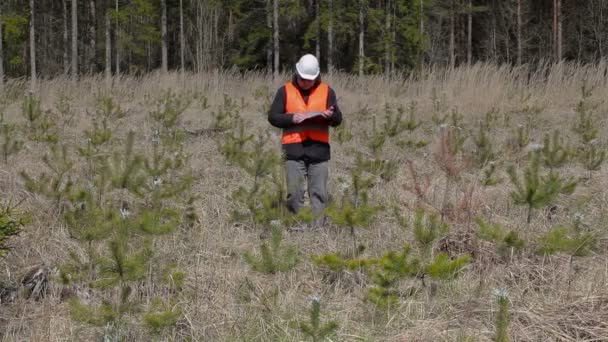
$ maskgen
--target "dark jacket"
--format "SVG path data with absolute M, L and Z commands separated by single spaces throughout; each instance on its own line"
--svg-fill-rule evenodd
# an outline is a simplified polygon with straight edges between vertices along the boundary
M 301 143 L 283 145 L 284 158 L 288 160 L 303 160 L 309 162 L 320 162 L 330 160 L 330 145 L 326 143 L 311 140 L 307 140 Z M 286 114 L 286 93 L 285 86 L 282 86 L 277 92 L 268 115 L 268 120 L 271 125 L 280 128 L 286 128 L 297 125 L 293 123 L 293 115 Z M 341 124 L 342 120 L 342 114 L 337 103 L 337 98 L 334 91 L 330 86 L 327 107 L 334 106 L 334 114 L 328 119 L 322 117 L 312 118 L 313 122 L 324 124 L 335 127 Z M 295 75 L 291 81 L 300 92 L 305 102 L 308 102 L 309 93 L 321 83 L 320 78 L 317 79 L 314 86 L 308 90 L 302 89 L 298 86 Z

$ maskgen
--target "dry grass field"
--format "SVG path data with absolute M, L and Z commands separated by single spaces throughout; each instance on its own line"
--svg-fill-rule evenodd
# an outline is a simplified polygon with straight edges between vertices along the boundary
M 472 261 L 452 280 L 405 278 L 397 283 L 398 302 L 384 309 L 368 301 L 369 276 L 353 270 L 328 277 L 328 270 L 313 263 L 311 256 L 350 251 L 352 244 L 348 229 L 331 223 L 325 229 L 285 232 L 283 244 L 297 246 L 300 261 L 289 271 L 265 274 L 254 271 L 243 259 L 244 252 L 258 254 L 263 227 L 248 220 L 233 221 L 233 191 L 252 183 L 252 177 L 226 159 L 218 149 L 227 132 L 204 131 L 200 134 L 186 134 L 183 145 L 194 180 L 187 191 L 199 195 L 190 208 L 196 215 L 195 221 L 153 241 L 155 261 L 171 262 L 186 275 L 179 289 L 168 289 L 152 280 L 153 265 L 130 295 L 146 308 L 155 296 L 172 296 L 171 305 L 181 313 L 174 325 L 155 334 L 145 327 L 138 312 L 125 314 L 122 341 L 303 341 L 308 339 L 297 325 L 308 320 L 312 297 L 321 302 L 321 322 L 334 321 L 339 325 L 331 341 L 496 341 L 498 303 L 494 293 L 501 288 L 509 293 L 509 341 L 608 341 L 608 165 L 589 173 L 575 157 L 554 171 L 561 176 L 579 179 L 575 192 L 564 194 L 532 212 L 531 223 L 526 223 L 527 207 L 514 204 L 511 194 L 515 189 L 506 171 L 512 165 L 521 177 L 535 144 L 544 144 L 544 137 L 558 129 L 564 145 L 574 150 L 582 144 L 573 129 L 578 119 L 577 106 L 582 99 L 582 85 L 592 90 L 586 100 L 599 136 L 592 143 L 605 149 L 608 142 L 608 63 L 592 66 L 568 65 L 545 66 L 540 72 L 481 64 L 449 71 L 429 70 L 421 78 L 358 77 L 340 74 L 324 77 L 336 91 L 344 117 L 343 125 L 354 137 L 341 143 L 333 131 L 330 188 L 335 202 L 352 187 L 350 181 L 356 155 L 396 162 L 396 174 L 388 180 L 376 176 L 369 191 L 369 204 L 384 206 L 368 227 L 356 227 L 357 241 L 366 247 L 363 256 L 373 258 L 415 243 L 412 225 L 416 206 L 443 215 L 450 228 L 433 246 L 434 254 L 444 250 L 453 257 L 469 252 Z M 221 73 L 152 75 L 114 79 L 110 85 L 100 78 L 41 80 L 37 93 L 43 110 L 75 163 L 69 171 L 75 181 L 86 179 L 89 168 L 76 151 L 87 144 L 84 132 L 91 129 L 102 98 L 119 105 L 124 114 L 109 121 L 112 138 L 110 149 L 123 151 L 128 131 L 135 131 L 135 151 L 150 156 L 155 136 L 150 113 L 168 89 L 187 103 L 177 126 L 192 133 L 213 126 L 214 113 L 225 109 L 227 97 L 244 122 L 245 131 L 256 134 L 267 131 L 265 149 L 280 151 L 279 131 L 270 127 L 265 115 L 276 89 L 284 82 L 262 74 Z M 0 163 L 0 191 L 3 205 L 20 202 L 18 209 L 31 215 L 21 234 L 8 240 L 13 249 L 0 262 L 0 286 L 20 288 L 23 277 L 42 268 L 48 271 L 48 286 L 34 299 L 19 288 L 14 299 L 0 302 L 0 333 L 1 341 L 109 341 L 105 329 L 76 320 L 70 313 L 68 297 L 77 297 L 84 302 L 98 304 L 103 290 L 88 287 L 85 280 L 62 286 L 58 269 L 69 261 L 72 252 L 86 259 L 88 245 L 71 237 L 64 218 L 65 205 L 26 189 L 21 171 L 34 176 L 49 171 L 43 160 L 51 143 L 30 139 L 21 130 L 16 135 L 25 142 L 22 150 Z M 575 225 L 596 237 L 595 248 L 585 257 L 560 252 L 549 255 L 538 254 L 539 238 L 554 228 Z M 397 132 L 373 155 L 368 146 L 373 125 L 382 131 L 387 111 L 396 112 L 400 106 L 423 122 L 416 130 Z M 526 242 L 522 251 L 499 255 L 493 243 L 477 238 L 476 216 L 516 232 Z M 440 135 L 446 128 L 466 137 L 457 161 L 462 168 L 446 188 L 446 173 L 442 170 Z M 27 87 L 24 81 L 10 81 L 0 107 L 5 122 L 24 127 L 28 124 L 21 111 Z M 485 120 L 495 158 L 497 185 L 482 185 L 489 164 L 478 166 L 474 163 L 479 122 Z M 525 146 L 517 146 L 516 132 L 520 126 L 530 134 Z M 108 200 L 132 199 L 120 189 L 108 195 Z M 393 214 L 396 209 L 409 224 L 403 228 Z M 414 146 L 406 142 L 428 142 Z M 424 195 L 417 196 L 416 185 Z

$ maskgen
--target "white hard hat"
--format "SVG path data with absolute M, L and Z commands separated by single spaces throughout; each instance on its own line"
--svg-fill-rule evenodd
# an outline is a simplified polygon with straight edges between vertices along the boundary
M 305 54 L 307 55 L 302 56 L 296 65 L 296 69 L 298 74 L 302 79 L 311 80 L 315 80 L 319 76 L 320 72 L 319 63 L 317 59 L 314 55 L 310 54 Z

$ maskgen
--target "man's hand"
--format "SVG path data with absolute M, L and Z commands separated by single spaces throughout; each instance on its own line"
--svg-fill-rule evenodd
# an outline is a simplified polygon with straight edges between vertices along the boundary
M 307 113 L 294 113 L 293 116 L 292 121 L 293 119 L 293 123 L 298 124 L 307 119 L 308 115 Z
M 326 117 L 324 118 L 329 119 L 334 113 L 334 107 L 333 105 L 328 108 L 328 109 L 323 112 L 323 117 Z

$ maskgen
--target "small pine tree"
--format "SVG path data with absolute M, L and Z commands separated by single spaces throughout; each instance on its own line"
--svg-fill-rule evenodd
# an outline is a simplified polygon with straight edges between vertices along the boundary
M 579 151 L 579 159 L 581 163 L 589 173 L 589 178 L 593 177 L 592 176 L 592 172 L 595 171 L 600 170 L 601 167 L 606 158 L 607 153 L 606 150 L 600 147 L 595 144 L 590 143 L 585 145 L 581 151 Z
M 541 175 L 539 170 L 540 158 L 538 153 L 533 153 L 528 165 L 524 172 L 524 179 L 521 181 L 514 167 L 509 167 L 508 172 L 512 183 L 516 189 L 510 193 L 515 204 L 520 205 L 526 205 L 528 208 L 527 223 L 531 223 L 532 210 L 546 205 L 552 201 L 560 194 L 570 194 L 576 189 L 577 181 L 572 179 L 564 179 L 555 173 L 551 172 L 547 175 Z
M 0 257 L 4 257 L 9 250 L 10 249 L 7 243 L 8 238 L 18 235 L 22 230 L 28 221 L 27 217 L 20 212 L 16 211 L 14 207 L 4 206 L 0 211 Z
M 50 145 L 50 154 L 45 154 L 42 160 L 51 173 L 44 172 L 36 178 L 32 178 L 25 170 L 20 173 L 25 182 L 25 186 L 28 190 L 42 195 L 52 200 L 56 206 L 70 194 L 73 186 L 72 174 L 74 163 L 69 154 L 67 145 Z
M 499 307 L 496 317 L 496 330 L 494 340 L 496 342 L 509 342 L 508 328 L 510 322 L 509 303 L 510 303 L 507 292 L 503 289 L 499 289 L 495 291 L 496 300 Z
M 489 131 L 488 125 L 480 121 L 478 133 L 474 138 L 474 142 L 476 147 L 475 160 L 476 166 L 480 168 L 484 166 L 489 162 L 495 160 L 496 157 L 493 150 L 492 144 L 490 140 L 488 135 Z
M 376 119 L 376 115 L 374 113 L 372 116 L 372 130 L 370 134 L 366 132 L 366 136 L 367 146 L 372 152 L 373 156 L 377 156 L 380 152 L 386 141 L 387 136 L 385 132 L 382 130 L 377 129 Z
M 445 253 L 438 253 L 434 258 L 432 262 L 428 263 L 425 267 L 425 274 L 426 274 L 435 279 L 442 280 L 451 280 L 457 277 L 460 272 L 468 265 L 471 259 L 471 256 L 467 254 L 458 257 L 452 260 L 449 255 Z
M 419 259 L 411 257 L 411 247 L 406 244 L 400 252 L 390 251 L 369 263 L 374 266 L 369 268 L 369 273 L 374 285 L 368 292 L 367 298 L 376 305 L 381 308 L 387 308 L 394 304 L 399 300 L 400 294 L 396 289 L 400 280 L 417 276 L 420 272 L 421 267 Z
M 432 213 L 426 213 L 423 209 L 418 209 L 415 214 L 414 223 L 414 236 L 420 250 L 420 254 L 426 262 L 429 260 L 431 255 L 433 243 L 449 231 L 449 227 L 447 223 L 441 221 L 440 217 L 436 214 Z
M 484 187 L 493 186 L 499 184 L 504 180 L 496 175 L 497 167 L 497 163 L 495 162 L 489 162 L 487 166 L 483 171 L 484 176 L 481 182 Z
M 258 259 L 248 252 L 243 255 L 244 260 L 249 264 L 254 271 L 272 274 L 279 272 L 285 272 L 291 270 L 298 263 L 298 253 L 296 248 L 292 246 L 289 246 L 285 248 L 281 246 L 283 238 L 282 235 L 282 228 L 278 225 L 272 225 L 270 244 L 265 242 L 260 245 L 260 256 Z
M 314 342 L 319 342 L 324 341 L 334 334 L 338 327 L 337 321 L 331 321 L 321 324 L 320 309 L 321 305 L 319 299 L 313 298 L 311 307 L 310 312 L 310 321 L 300 323 L 299 327 L 301 332 L 308 338 L 309 338 Z
M 553 229 L 539 238 L 539 242 L 540 246 L 537 251 L 539 254 L 546 255 L 551 255 L 560 252 L 562 252 L 572 256 L 586 256 L 592 253 L 597 248 L 597 239 L 594 233 L 586 232 L 577 232 L 565 227 L 559 227 Z
M 577 120 L 573 126 L 572 129 L 580 138 L 583 143 L 586 144 L 598 138 L 599 131 L 597 124 L 597 120 L 594 116 L 594 111 L 597 105 L 593 105 L 590 101 L 593 89 L 589 87 L 584 83 L 581 88 L 581 98 L 575 107 L 575 111 L 577 114 Z
M 409 113 L 408 116 L 407 120 L 403 121 L 401 125 L 403 129 L 404 129 L 410 132 L 414 132 L 417 128 L 421 126 L 422 122 L 422 121 L 417 120 L 416 115 L 416 104 L 415 102 L 411 102 L 408 108 Z
M 569 161 L 570 157 L 570 153 L 568 148 L 563 146 L 559 131 L 555 130 L 552 135 L 545 135 L 543 147 L 540 151 L 542 159 L 544 166 L 552 170 L 556 168 L 560 168 Z
M 478 224 L 477 237 L 483 240 L 495 243 L 498 254 L 504 256 L 510 253 L 510 254 L 521 251 L 525 244 L 523 240 L 519 238 L 518 233 L 512 230 L 508 231 L 499 224 L 486 222 L 481 217 L 477 217 L 474 221 Z
M 0 144 L 1 149 L 2 153 L 2 157 L 5 164 L 7 164 L 10 156 L 16 154 L 21 151 L 24 145 L 23 141 L 17 138 L 17 126 L 12 124 L 5 123 L 0 118 L 0 136 L 2 140 Z

